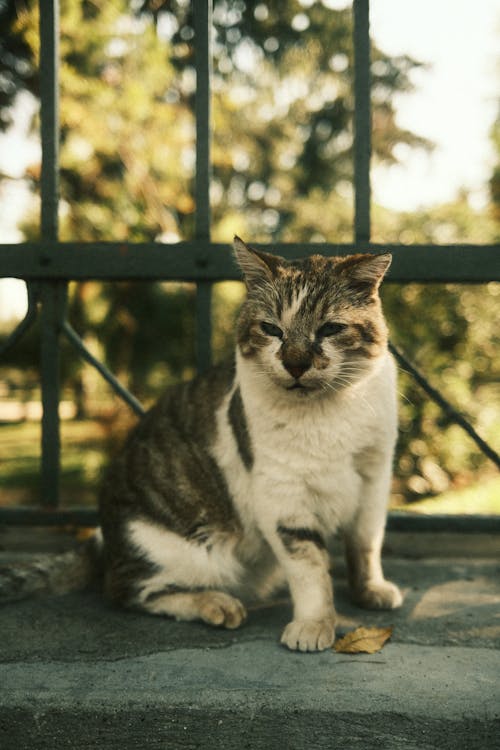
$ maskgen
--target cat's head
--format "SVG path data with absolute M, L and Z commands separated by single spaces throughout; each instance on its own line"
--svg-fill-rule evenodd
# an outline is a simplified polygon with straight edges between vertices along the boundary
M 364 254 L 329 258 L 317 255 L 298 261 L 287 261 L 281 257 L 261 252 L 249 247 L 239 238 L 235 236 L 234 251 L 245 280 L 247 296 L 239 317 L 237 329 L 237 343 L 242 356 L 252 367 L 295 397 L 310 397 L 334 392 L 351 385 L 369 374 L 387 350 L 387 331 L 377 290 L 391 262 L 391 254 L 376 255 Z

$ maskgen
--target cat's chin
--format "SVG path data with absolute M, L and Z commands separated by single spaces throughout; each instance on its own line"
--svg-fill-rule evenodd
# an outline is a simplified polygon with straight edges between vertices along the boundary
M 287 393 L 291 395 L 292 398 L 300 398 L 298 399 L 310 398 L 315 395 L 318 391 L 314 389 L 302 387 L 298 387 L 291 386 L 293 387 L 286 388 Z

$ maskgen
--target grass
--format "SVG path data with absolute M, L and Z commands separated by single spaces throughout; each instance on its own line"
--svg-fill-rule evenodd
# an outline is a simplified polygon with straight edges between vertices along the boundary
M 437 496 L 426 498 L 408 505 L 397 506 L 393 510 L 401 510 L 423 514 L 484 514 L 491 515 L 500 514 L 500 477 L 494 477 L 471 486 L 445 492 Z
M 61 431 L 62 454 L 61 494 L 65 507 L 95 506 L 97 490 L 103 468 L 107 461 L 107 448 L 109 444 L 109 433 L 105 424 L 95 420 L 63 421 Z M 0 423 L 0 505 L 6 506 L 23 505 L 38 505 L 40 501 L 40 461 L 39 457 L 40 435 L 40 424 L 35 422 Z M 437 496 L 393 508 L 410 512 L 436 514 L 500 514 L 500 477 L 493 477 L 468 487 L 443 493 Z
M 107 436 L 106 431 L 99 422 L 92 420 L 63 422 L 61 429 L 61 493 L 66 507 L 90 506 L 95 504 L 95 497 L 102 469 L 107 459 L 105 450 Z M 0 464 L 0 504 L 4 506 L 25 505 L 38 505 L 40 501 L 40 426 L 38 422 L 0 423 L 0 454 L 2 458 Z

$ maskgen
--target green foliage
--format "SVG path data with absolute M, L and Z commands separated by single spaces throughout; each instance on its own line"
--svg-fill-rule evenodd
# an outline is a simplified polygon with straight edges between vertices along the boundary
M 166 95 L 174 80 L 174 71 L 169 62 L 169 45 L 161 40 L 152 24 L 128 14 L 128 2 L 100 3 L 91 15 L 84 12 L 87 6 L 73 0 L 66 0 L 62 11 L 61 26 L 61 192 L 68 209 L 63 219 L 61 239 L 130 241 L 151 240 L 170 234 L 176 235 L 186 214 L 191 214 L 194 208 L 190 190 L 191 171 L 184 165 L 193 148 L 193 119 L 188 107 L 169 105 Z
M 383 291 L 384 306 L 390 325 L 392 338 L 434 385 L 438 387 L 457 409 L 469 417 L 476 428 L 498 451 L 499 390 L 500 372 L 497 354 L 500 341 L 495 321 L 500 291 L 500 285 L 494 283 L 480 287 L 448 285 L 387 285 Z M 400 495 L 410 499 L 441 492 L 456 482 L 472 481 L 479 468 L 489 469 L 489 463 L 462 431 L 450 422 L 409 376 L 401 371 L 399 385 L 402 396 L 400 406 L 400 435 L 397 459 L 397 474 L 400 480 L 395 489 Z
M 18 4 L 12 1 L 0 3 L 0 27 L 4 32 L 0 37 L 0 131 L 4 131 L 13 124 L 12 115 L 12 107 L 18 94 L 22 90 L 36 92 L 38 84 L 37 58 L 38 46 L 38 37 L 27 33 L 25 21 L 32 11 L 33 4 L 27 0 L 24 5 L 24 10 L 19 10 Z
M 496 323 L 500 290 L 500 283 L 492 283 L 485 285 L 386 285 L 382 290 L 384 306 L 394 341 L 446 396 L 457 409 L 469 417 L 481 435 L 499 450 L 497 425 L 500 419 L 500 363 L 497 355 L 500 339 Z M 461 430 L 450 423 L 410 377 L 401 372 L 400 436 L 396 467 L 398 479 L 395 490 L 408 500 L 441 492 L 453 484 L 471 481 L 480 468 L 487 471 L 491 468 L 488 461 Z M 466 194 L 461 194 L 455 202 L 412 213 L 395 214 L 379 208 L 374 215 L 375 241 L 394 243 L 458 243 L 463 242 L 494 243 L 496 230 L 495 222 L 487 211 L 477 212 L 470 208 Z
M 492 218 L 496 223 L 496 241 L 500 241 L 500 111 L 492 129 L 491 137 L 496 156 L 496 163 L 490 181 L 491 211 Z
M 247 0 L 220 0 L 214 4 L 213 86 L 212 199 L 214 240 L 229 241 L 235 231 L 261 241 L 290 237 L 298 216 L 309 207 L 333 201 L 335 211 L 343 216 L 342 228 L 334 224 L 329 239 L 352 239 L 353 114 L 354 110 L 352 16 L 351 10 L 335 11 L 320 2 L 306 4 L 293 0 L 284 0 L 278 4 Z M 395 163 L 395 149 L 400 143 L 428 148 L 428 142 L 397 125 L 392 99 L 394 95 L 411 89 L 410 72 L 421 64 L 407 56 L 390 58 L 374 45 L 372 49 L 373 77 L 374 156 L 381 163 Z M 144 0 L 140 12 L 151 17 L 158 26 L 172 28 L 172 63 L 181 75 L 175 93 L 179 102 L 191 102 L 192 97 L 182 84 L 183 77 L 193 75 L 194 48 L 192 11 L 190 5 L 176 0 Z
M 193 315 L 194 297 L 192 286 L 187 284 L 175 284 L 122 282 L 113 284 L 89 284 L 89 295 L 100 301 L 103 314 L 91 324 L 87 326 L 87 330 L 91 329 L 103 348 L 103 352 L 110 367 L 131 390 L 141 397 L 146 399 L 163 387 L 165 383 L 183 376 L 193 375 L 194 347 L 195 336 Z
M 95 504 L 95 496 L 105 460 L 105 453 L 103 449 L 106 439 L 106 432 L 103 424 L 96 421 L 75 421 L 62 423 L 62 439 L 64 447 L 62 458 L 62 487 L 65 498 L 65 504 L 69 507 L 78 507 Z M 8 424 L 0 424 L 0 439 L 2 447 L 2 504 L 6 506 L 23 505 L 37 506 L 40 501 L 40 459 L 38 446 L 40 442 L 40 425 L 32 421 L 20 423 Z

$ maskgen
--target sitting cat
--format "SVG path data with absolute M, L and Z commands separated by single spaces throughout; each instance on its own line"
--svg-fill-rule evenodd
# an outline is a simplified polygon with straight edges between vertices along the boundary
M 355 601 L 368 608 L 396 608 L 403 602 L 398 587 L 384 579 L 380 560 L 397 423 L 394 363 L 387 350 L 387 333 L 377 289 L 392 259 L 388 254 L 326 258 L 318 255 L 294 263 L 250 248 L 236 236 L 233 246 L 248 290 L 238 321 L 235 361 L 168 390 L 140 422 L 106 476 L 100 500 L 106 572 L 104 585 L 111 600 L 152 613 L 236 628 L 247 618 L 241 599 L 269 596 L 277 585 L 287 582 L 293 603 L 293 619 L 285 628 L 280 641 L 292 650 L 313 651 L 327 649 L 334 642 L 335 612 L 326 541 L 339 530 L 344 536 L 350 588 Z

